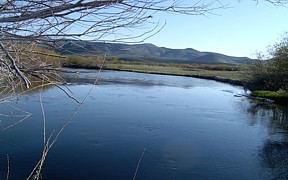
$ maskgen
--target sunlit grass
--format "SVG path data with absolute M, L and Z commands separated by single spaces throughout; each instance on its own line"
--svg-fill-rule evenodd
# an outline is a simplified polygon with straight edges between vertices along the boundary
M 258 91 L 253 91 L 251 95 L 255 97 L 265 98 L 273 100 L 278 103 L 287 104 L 288 104 L 288 92 L 284 91 L 272 91 L 256 90 Z
M 103 68 L 107 70 L 116 70 L 137 72 L 158 74 L 171 75 L 187 76 L 218 80 L 226 82 L 231 83 L 242 85 L 246 78 L 242 70 L 240 69 L 244 69 L 239 65 L 219 64 L 199 64 L 163 63 L 146 62 L 138 61 L 124 61 L 113 58 L 111 59 L 107 59 Z M 98 63 L 100 62 L 96 59 L 73 56 L 69 56 L 64 63 L 63 63 L 65 67 L 82 68 L 99 68 Z
M 236 84 L 240 84 L 244 82 L 246 78 L 243 72 L 235 65 L 196 65 L 198 64 L 193 65 L 189 65 L 181 64 L 183 65 L 176 64 L 178 65 L 170 64 L 133 64 L 125 63 L 117 64 L 119 63 L 113 64 L 108 63 L 105 67 L 107 69 L 116 70 L 129 71 L 146 73 L 150 73 L 170 75 L 176 75 L 196 77 L 210 79 L 221 80 L 225 81 L 230 81 L 239 82 Z M 231 69 L 234 67 L 235 70 Z

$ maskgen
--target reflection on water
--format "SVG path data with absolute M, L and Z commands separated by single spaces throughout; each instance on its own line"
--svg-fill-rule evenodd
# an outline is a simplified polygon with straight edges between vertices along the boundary
M 268 135 L 267 139 L 264 141 L 263 146 L 259 151 L 259 155 L 261 159 L 261 163 L 265 168 L 270 169 L 273 177 L 273 179 L 288 179 L 288 106 L 281 106 L 269 103 L 263 102 L 257 102 L 250 100 L 250 105 L 247 109 L 247 111 L 253 118 L 250 119 L 254 122 L 250 122 L 251 125 L 256 124 L 258 120 L 266 124 Z
M 281 140 L 286 140 L 285 138 L 287 137 L 288 133 L 288 106 L 282 106 L 270 103 L 264 102 L 256 102 L 251 100 L 247 102 L 249 102 L 249 106 L 245 108 L 247 112 L 253 118 L 249 119 L 251 120 L 250 124 L 252 125 L 258 123 L 258 121 L 265 123 L 271 139 L 272 138 L 274 137 L 275 134 L 277 138 L 281 137 L 280 141 Z M 279 134 L 283 135 L 284 136 L 279 136 Z
M 259 154 L 262 159 L 263 166 L 268 168 L 271 169 L 272 174 L 274 179 L 288 179 L 288 142 L 286 141 L 273 141 L 267 140 L 269 141 L 266 141 L 262 149 Z
M 256 103 L 239 94 L 245 93 L 242 88 L 212 81 L 191 78 L 122 72 L 104 71 L 101 75 L 101 80 L 92 93 L 84 106 L 61 136 L 58 142 L 48 155 L 43 172 L 43 178 L 48 179 L 132 179 L 138 162 L 142 152 L 146 150 L 138 170 L 137 179 L 287 179 L 287 108 L 268 104 Z M 14 127 L 6 131 L 0 131 L 0 179 L 5 179 L 7 168 L 7 154 L 9 154 L 11 166 L 10 171 L 10 179 L 24 179 L 31 171 L 41 156 L 43 144 L 43 126 L 42 115 L 39 100 L 39 93 L 35 93 L 28 96 L 21 96 L 18 101 L 13 101 L 0 104 L 0 129 L 24 117 L 28 111 L 32 113 L 31 117 Z M 69 98 L 60 90 L 56 88 L 50 88 L 41 93 L 47 117 L 47 135 L 60 128 L 75 109 L 77 105 L 75 101 Z M 89 70 L 70 75 L 67 79 L 81 84 L 68 86 L 75 97 L 81 100 L 92 87 L 87 80 L 95 78 L 95 72 Z
M 260 150 L 260 155 L 263 159 L 263 165 L 268 168 L 272 170 L 273 177 L 276 179 L 288 179 L 288 108 L 286 107 L 279 107 L 275 106 L 269 111 L 271 112 L 272 111 L 270 118 L 270 123 L 268 127 L 269 132 L 270 136 L 268 140 L 265 142 L 263 147 L 261 151 Z
M 115 85 L 119 84 L 120 85 L 128 85 L 145 87 L 158 86 L 167 86 L 187 88 L 191 88 L 195 86 L 198 81 L 200 86 L 204 86 L 211 87 L 211 82 L 204 82 L 200 79 L 187 80 L 187 78 L 179 77 L 176 81 L 174 76 L 154 75 L 148 74 L 128 72 L 106 71 L 102 71 L 100 78 L 98 84 L 105 85 L 113 84 Z M 73 73 L 65 74 L 65 81 L 68 83 L 85 84 L 93 84 L 95 80 L 95 73 L 98 71 L 92 70 L 78 70 L 77 73 Z M 121 76 L 118 74 L 121 73 Z

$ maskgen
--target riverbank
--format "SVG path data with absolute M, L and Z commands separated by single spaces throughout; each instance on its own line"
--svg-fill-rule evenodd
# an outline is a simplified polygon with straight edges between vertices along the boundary
M 231 79 L 219 76 L 203 75 L 200 74 L 202 73 L 197 74 L 183 73 L 175 73 L 163 72 L 149 71 L 133 70 L 121 69 L 117 69 L 105 68 L 105 70 L 123 71 L 131 72 L 142 73 L 152 74 L 167 75 L 180 76 L 191 77 L 205 79 L 210 80 L 214 80 L 220 82 L 227 83 L 232 85 L 236 85 L 243 86 L 244 82 L 245 81 L 235 79 Z
M 83 68 L 90 69 L 97 69 L 101 68 L 105 70 L 124 71 L 134 72 L 141 73 L 158 74 L 165 75 L 182 76 L 198 78 L 218 81 L 219 82 L 227 83 L 233 85 L 241 86 L 245 87 L 247 80 L 249 77 L 245 71 L 245 65 L 225 65 L 221 64 L 213 65 L 186 64 L 172 64 L 156 63 L 134 62 L 116 61 L 118 62 L 107 61 L 104 66 L 85 67 Z M 279 94 L 279 92 L 271 92 L 259 93 L 252 91 L 251 95 L 255 98 L 264 99 L 269 99 L 274 101 L 275 103 L 288 104 L 288 93 L 284 93 Z
M 278 91 L 279 92 L 272 91 L 256 90 L 251 93 L 251 96 L 260 98 L 264 98 L 273 100 L 275 103 L 280 104 L 288 104 L 288 92 L 284 91 L 286 92 Z
M 194 65 L 172 64 L 142 64 L 144 63 L 138 64 L 132 64 L 122 63 L 120 64 L 105 64 L 104 69 L 107 70 L 126 71 L 142 73 L 157 74 L 167 75 L 182 76 L 199 78 L 219 81 L 220 82 L 228 83 L 234 85 L 238 85 L 243 86 L 245 82 L 245 73 L 240 70 L 239 66 L 233 65 Z
M 142 73 L 157 74 L 167 75 L 182 76 L 199 78 L 204 79 L 213 80 L 226 83 L 233 85 L 243 86 L 244 87 L 247 82 L 248 77 L 243 70 L 235 65 L 234 71 L 232 66 L 228 66 L 229 68 L 223 68 L 223 65 L 204 65 L 206 66 L 200 65 L 190 65 L 190 68 L 185 67 L 181 66 L 175 66 L 149 65 L 139 64 L 141 65 L 129 64 L 110 64 L 104 67 L 107 70 L 125 71 Z M 278 104 L 288 104 L 288 93 L 284 92 L 261 91 L 257 91 L 252 91 L 250 95 L 254 98 L 261 100 L 273 100 L 268 102 L 274 102 Z M 222 70 L 219 69 L 222 67 Z

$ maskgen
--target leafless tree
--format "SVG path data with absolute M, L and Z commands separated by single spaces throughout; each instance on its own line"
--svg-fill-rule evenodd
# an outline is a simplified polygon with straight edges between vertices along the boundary
M 10 88 L 19 85 L 28 88 L 31 84 L 31 76 L 49 81 L 53 80 L 57 81 L 60 80 L 53 75 L 57 74 L 52 69 L 51 65 L 47 63 L 46 59 L 57 56 L 52 53 L 40 52 L 36 48 L 44 44 L 60 48 L 64 45 L 56 43 L 60 40 L 66 39 L 84 39 L 98 41 L 129 42 L 127 41 L 138 42 L 158 32 L 164 26 L 154 19 L 155 14 L 161 12 L 174 13 L 190 15 L 204 15 L 224 6 L 216 0 L 206 3 L 202 1 L 191 2 L 190 4 L 183 4 L 179 1 L 163 0 L 56 0 L 52 1 L 42 0 L 8 0 L 0 2 L 0 81 L 5 83 L 6 88 L 8 84 Z M 131 31 L 137 29 L 138 34 Z M 42 55 L 40 58 L 39 53 Z
M 51 1 L 45 0 L 4 0 L 0 2 L 0 81 L 4 81 L 13 88 L 17 84 L 24 85 L 27 89 L 31 84 L 29 75 L 39 78 L 48 80 L 47 72 L 47 68 L 51 74 L 51 67 L 44 61 L 39 62 L 39 51 L 34 49 L 41 44 L 46 44 L 57 46 L 61 48 L 63 44 L 57 44 L 57 40 L 64 39 L 83 39 L 96 41 L 131 42 L 139 42 L 151 36 L 159 31 L 163 26 L 157 19 L 157 14 L 162 12 L 191 15 L 205 15 L 213 12 L 226 6 L 218 0 L 212 0 L 208 1 L 200 0 L 192 1 L 188 4 L 178 0 L 55 0 Z M 274 4 L 281 5 L 287 4 L 287 0 L 264 0 Z M 52 53 L 46 53 L 46 57 L 56 56 Z
M 64 44 L 75 40 L 79 40 L 83 39 L 92 41 L 135 42 L 140 42 L 160 31 L 165 24 L 160 22 L 155 18 L 156 14 L 161 12 L 192 15 L 204 15 L 218 9 L 225 7 L 216 0 L 211 0 L 210 2 L 200 1 L 190 2 L 190 4 L 183 4 L 179 1 L 171 0 L 52 0 L 5 0 L 0 2 L 0 103 L 11 97 L 17 96 L 18 92 L 22 93 L 28 89 L 32 89 L 38 86 L 42 89 L 44 85 L 57 85 L 62 79 L 57 73 L 59 69 L 52 65 L 50 59 L 63 57 L 46 48 L 52 47 L 61 49 Z M 64 129 L 81 107 L 89 94 L 79 103 L 76 111 L 72 113 L 59 131 L 52 138 L 52 134 L 46 139 L 45 116 L 45 111 L 41 100 L 40 99 L 43 116 L 43 130 L 44 144 L 42 156 L 38 163 L 32 171 L 28 179 L 39 179 L 41 175 L 41 169 L 48 153 Z M 26 115 L 17 124 L 28 118 L 30 114 Z M 16 125 L 16 123 L 3 129 L 5 130 Z

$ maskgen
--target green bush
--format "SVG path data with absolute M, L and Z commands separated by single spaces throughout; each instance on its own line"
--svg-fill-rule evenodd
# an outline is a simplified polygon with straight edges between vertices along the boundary
M 247 86 L 249 90 L 250 89 L 255 90 L 259 89 L 266 90 L 277 91 L 281 89 L 287 91 L 288 89 L 288 35 L 286 32 L 285 36 L 283 36 L 282 40 L 274 45 L 269 47 L 268 52 L 269 59 L 267 60 L 256 60 L 250 67 L 248 72 L 249 72 L 251 78 Z
M 98 68 L 101 64 L 101 60 L 98 58 L 87 57 L 79 56 L 73 55 L 75 56 L 68 56 L 63 64 L 64 67 L 81 68 Z

